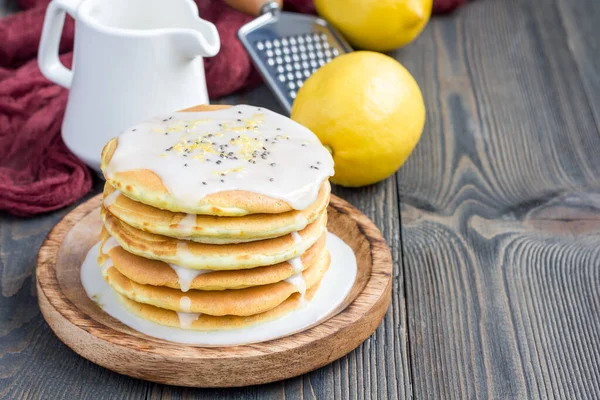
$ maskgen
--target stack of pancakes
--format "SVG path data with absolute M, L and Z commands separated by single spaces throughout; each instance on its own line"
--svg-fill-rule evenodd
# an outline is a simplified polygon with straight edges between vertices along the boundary
M 104 224 L 98 261 L 105 279 L 129 311 L 145 319 L 159 324 L 186 329 L 205 330 L 233 329 L 275 319 L 303 305 L 312 298 L 329 266 L 330 256 L 326 248 L 327 207 L 330 195 L 328 179 L 320 180 L 315 201 L 303 209 L 295 209 L 282 200 L 245 190 L 216 191 L 196 201 L 192 206 L 167 189 L 160 174 L 147 168 L 119 170 L 110 167 L 111 161 L 120 144 L 118 137 L 107 144 L 102 154 L 102 167 L 106 180 L 101 214 Z

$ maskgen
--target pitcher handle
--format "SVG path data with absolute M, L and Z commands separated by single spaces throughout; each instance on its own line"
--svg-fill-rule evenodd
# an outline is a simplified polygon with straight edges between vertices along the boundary
M 77 9 L 82 0 L 54 0 L 50 2 L 46 11 L 42 34 L 38 52 L 38 64 L 41 71 L 44 76 L 51 81 L 65 88 L 70 88 L 73 74 L 73 72 L 62 64 L 59 58 L 59 48 L 63 26 L 65 21 L 66 11 L 75 18 L 76 17 Z

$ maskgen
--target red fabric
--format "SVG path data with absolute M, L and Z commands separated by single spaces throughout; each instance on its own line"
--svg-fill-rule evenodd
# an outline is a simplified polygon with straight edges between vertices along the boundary
M 73 203 L 90 190 L 93 178 L 86 166 L 67 150 L 60 136 L 60 129 L 67 98 L 67 91 L 51 83 L 42 76 L 37 66 L 36 56 L 46 7 L 50 0 L 19 0 L 19 6 L 24 11 L 0 20 L 0 209 L 21 216 L 29 216 L 57 209 Z M 221 1 L 209 0 L 196 0 L 202 17 L 215 23 L 221 39 L 221 50 L 216 57 L 205 59 L 207 85 L 210 98 L 216 98 L 259 83 L 261 79 L 251 65 L 249 57 L 236 36 L 238 29 L 252 18 L 230 8 Z M 62 62 L 70 66 L 74 31 L 74 22 L 70 18 L 66 21 L 60 48 Z M 286 8 L 299 12 L 314 13 L 313 0 L 286 0 Z M 446 12 L 465 0 L 434 0 L 434 12 Z
M 467 0 L 433 0 L 433 13 L 438 14 L 443 13 L 447 13 L 452 11 L 458 7 L 464 4 Z

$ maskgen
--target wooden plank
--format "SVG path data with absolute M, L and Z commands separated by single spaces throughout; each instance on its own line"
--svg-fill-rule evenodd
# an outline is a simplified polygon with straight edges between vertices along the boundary
M 147 390 L 147 383 L 122 376 L 99 367 L 78 356 L 59 341 L 42 318 L 37 302 L 35 283 L 33 279 L 38 249 L 49 230 L 60 218 L 75 206 L 72 206 L 62 210 L 31 219 L 16 218 L 5 214 L 0 215 L 0 285 L 2 292 L 0 298 L 0 347 L 0 398 L 12 399 L 29 398 L 79 398 L 83 399 L 112 398 L 132 399 L 144 396 Z M 86 196 L 86 199 L 100 191 L 101 183 L 97 181 L 92 192 Z
M 561 17 L 561 21 L 568 38 L 568 45 L 577 65 L 577 70 L 584 83 L 584 89 L 589 100 L 596 125 L 600 127 L 600 74 L 597 73 L 600 69 L 600 2 L 593 0 L 580 0 L 576 1 L 556 0 L 556 5 Z
M 394 54 L 412 71 L 423 90 L 429 114 L 424 137 L 398 177 L 402 209 L 404 263 L 413 390 L 416 398 L 496 398 L 599 397 L 600 321 L 597 316 L 600 296 L 600 180 L 600 138 L 586 91 L 569 48 L 570 39 L 551 0 L 536 3 L 520 0 L 511 2 L 475 1 L 450 18 L 438 18 L 413 45 Z

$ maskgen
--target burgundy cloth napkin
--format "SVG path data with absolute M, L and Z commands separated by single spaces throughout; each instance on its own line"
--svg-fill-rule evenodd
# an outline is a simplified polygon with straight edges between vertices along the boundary
M 38 69 L 36 57 L 46 8 L 49 0 L 19 0 L 21 12 L 0 20 L 0 209 L 21 216 L 29 216 L 57 209 L 73 203 L 89 191 L 92 183 L 91 172 L 65 146 L 59 134 L 67 98 L 67 90 L 57 86 L 45 79 Z M 196 0 L 202 17 L 216 24 L 221 40 L 221 50 L 216 57 L 205 59 L 206 79 L 210 98 L 216 98 L 259 83 L 260 79 L 236 35 L 238 29 L 252 18 L 230 8 L 219 0 Z M 60 47 L 61 59 L 65 65 L 70 66 L 74 32 L 73 19 L 67 18 Z M 286 0 L 286 8 L 299 12 L 314 13 L 313 0 Z M 466 0 L 434 0 L 434 12 L 447 12 L 462 4 Z

